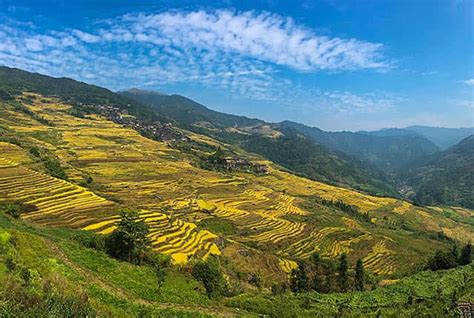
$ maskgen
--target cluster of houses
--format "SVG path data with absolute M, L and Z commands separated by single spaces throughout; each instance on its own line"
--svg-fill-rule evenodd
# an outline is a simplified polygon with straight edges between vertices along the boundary
M 96 107 L 99 112 L 108 119 L 114 122 L 139 131 L 143 135 L 156 140 L 168 142 L 183 141 L 188 141 L 189 138 L 175 129 L 171 123 L 149 122 L 143 121 L 138 119 L 133 116 L 129 115 L 128 111 L 126 110 L 111 106 L 106 106 L 102 105 Z
M 238 157 L 225 157 L 224 159 L 224 163 L 225 169 L 230 171 L 233 170 L 249 170 L 257 173 L 262 174 L 268 173 L 268 168 L 266 165 L 262 164 L 254 163 L 244 158 Z

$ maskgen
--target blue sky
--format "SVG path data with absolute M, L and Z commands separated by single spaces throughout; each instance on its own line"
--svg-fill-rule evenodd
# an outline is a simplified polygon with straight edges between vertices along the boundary
M 117 90 L 135 87 L 185 95 L 213 109 L 273 121 L 289 119 L 328 130 L 370 130 L 385 127 L 402 127 L 415 124 L 450 127 L 474 126 L 474 0 L 343 1 L 333 0 L 311 1 L 138 1 L 12 1 L 0 0 L 0 64 L 56 76 L 65 76 Z

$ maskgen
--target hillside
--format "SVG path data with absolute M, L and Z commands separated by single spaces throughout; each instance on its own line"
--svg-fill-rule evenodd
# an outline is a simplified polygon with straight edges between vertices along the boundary
M 289 127 L 294 129 L 321 145 L 334 150 L 340 151 L 376 165 L 382 169 L 394 172 L 398 172 L 408 165 L 420 159 L 435 153 L 440 150 L 436 145 L 424 137 L 412 132 L 406 132 L 394 134 L 369 134 L 361 132 L 326 132 L 320 129 L 288 121 L 278 124 L 284 127 Z
M 252 119 L 242 116 L 221 113 L 210 109 L 190 99 L 180 95 L 168 95 L 153 91 L 140 90 L 136 89 L 130 89 L 130 90 L 119 92 L 122 96 L 126 96 L 148 105 L 155 109 L 160 113 L 170 118 L 174 119 L 181 124 L 188 125 L 198 124 L 207 127 L 224 128 L 238 126 L 253 126 L 265 123 L 257 119 Z
M 465 214 L 470 212 L 454 211 L 448 216 L 435 210 L 420 208 L 392 198 L 379 198 L 295 176 L 270 162 L 245 154 L 251 160 L 267 164 L 269 173 L 261 175 L 244 172 L 229 173 L 201 169 L 193 164 L 194 157 L 170 147 L 165 143 L 145 138 L 133 130 L 94 114 L 77 117 L 70 113 L 72 106 L 55 98 L 26 93 L 16 101 L 3 102 L 0 113 L 2 132 L 4 165 L 2 187 L 7 188 L 6 199 L 17 199 L 16 176 L 20 173 L 25 181 L 43 183 L 45 187 L 30 187 L 21 190 L 24 203 L 36 206 L 31 212 L 24 214 L 22 218 L 46 225 L 63 226 L 88 229 L 105 234 L 113 231 L 119 205 L 140 210 L 143 219 L 156 231 L 154 249 L 171 256 L 175 263 L 182 263 L 193 257 L 205 257 L 211 254 L 223 254 L 244 271 L 252 272 L 260 267 L 266 281 L 282 280 L 298 258 L 309 258 L 316 250 L 327 257 L 335 257 L 345 252 L 353 259 L 360 257 L 367 259 L 367 267 L 380 274 L 393 275 L 405 273 L 422 259 L 420 253 L 427 255 L 447 242 L 436 240 L 439 231 L 455 239 L 465 240 L 472 237 L 471 224 L 462 222 Z M 51 181 L 43 174 L 37 174 L 35 170 L 46 172 L 42 164 L 45 157 L 56 158 L 64 170 L 68 181 Z M 354 207 L 358 213 L 341 210 L 335 202 L 339 200 Z M 190 134 L 191 141 L 219 144 L 203 136 Z M 21 103 L 29 112 L 16 112 L 16 103 Z M 96 214 L 94 208 L 103 205 L 109 207 Z
M 421 163 L 406 173 L 407 184 L 413 188 L 412 196 L 419 203 L 428 205 L 445 204 L 465 206 L 470 208 L 474 208 L 474 175 L 472 169 L 474 165 L 474 135 L 464 139 L 458 144 Z
M 45 228 L 35 225 L 27 225 L 0 212 L 0 315 L 8 317 L 30 316 L 83 317 L 129 317 L 148 316 L 168 318 L 215 317 L 260 317 L 265 314 L 274 317 L 313 317 L 317 315 L 331 315 L 342 312 L 358 317 L 376 313 L 384 315 L 408 315 L 412 312 L 433 316 L 446 315 L 446 308 L 452 308 L 453 295 L 464 301 L 472 301 L 472 278 L 474 270 L 472 265 L 446 271 L 417 273 L 414 277 L 405 278 L 390 286 L 364 292 L 323 295 L 314 293 L 303 295 L 282 294 L 277 296 L 261 295 L 250 292 L 210 299 L 204 293 L 204 287 L 184 270 L 169 268 L 163 285 L 158 289 L 153 269 L 145 265 L 134 265 L 111 258 L 99 249 L 90 246 L 97 238 L 83 231 Z
M 119 93 L 134 99 L 153 108 L 162 114 L 175 120 L 177 124 L 186 129 L 215 138 L 223 142 L 239 146 L 247 150 L 260 155 L 294 172 L 315 180 L 358 189 L 372 194 L 396 196 L 398 195 L 392 180 L 378 169 L 346 154 L 327 149 L 326 145 L 321 146 L 315 144 L 296 130 L 287 126 L 270 124 L 260 120 L 217 112 L 187 98 L 179 95 L 165 95 L 148 91 L 133 89 Z
M 310 317 L 322 312 L 332 314 L 345 309 L 347 303 L 359 303 L 350 310 L 362 315 L 380 310 L 391 314 L 412 302 L 407 294 L 419 300 L 415 308 L 428 312 L 440 309 L 433 304 L 448 304 L 454 293 L 461 294 L 472 275 L 470 266 L 443 273 L 420 273 L 388 288 L 376 288 L 379 282 L 401 278 L 414 273 L 438 250 L 448 250 L 454 241 L 463 244 L 474 239 L 473 211 L 467 209 L 444 207 L 421 207 L 391 197 L 378 197 L 302 177 L 259 155 L 241 148 L 258 149 L 262 137 L 269 157 L 288 151 L 283 159 L 295 157 L 292 147 L 302 152 L 318 146 L 291 131 L 283 131 L 283 136 L 270 137 L 268 132 L 230 143 L 181 128 L 172 128 L 186 138 L 159 140 L 143 133 L 144 121 L 136 121 L 133 108 L 120 108 L 113 103 L 121 96 L 104 89 L 104 94 L 112 94 L 110 98 L 81 104 L 70 102 L 75 96 L 60 95 L 61 88 L 47 94 L 30 84 L 27 89 L 0 101 L 0 204 L 10 203 L 21 207 L 20 221 L 0 214 L 0 241 L 5 254 L 0 254 L 0 278 L 17 291 L 10 296 L 6 289 L 0 289 L 1 302 L 9 304 L 8 313 L 25 311 L 23 299 L 29 300 L 36 294 L 38 306 L 79 307 L 105 315 L 136 316 L 141 313 L 166 317 L 225 316 L 252 317 L 262 313 L 278 317 L 284 312 L 291 312 L 289 316 Z M 300 261 L 311 262 L 316 253 L 329 263 L 347 254 L 352 274 L 354 265 L 359 258 L 372 281 L 366 285 L 376 289 L 367 293 L 311 294 L 300 295 L 282 292 L 278 297 L 269 296 L 274 286 L 287 286 Z M 170 257 L 171 263 L 162 291 L 157 291 L 153 269 L 146 265 L 134 265 L 109 258 L 97 243 L 115 231 L 120 220 L 120 209 L 133 209 L 149 229 L 150 248 L 155 252 Z M 217 261 L 229 286 L 237 286 L 217 298 L 206 298 L 202 284 L 191 277 L 190 272 L 200 260 Z M 201 162 L 217 153 L 216 149 L 233 154 L 240 160 L 265 167 L 265 172 L 204 167 Z M 288 136 L 308 143 L 301 149 Z M 441 301 L 434 288 L 446 288 Z M 3 87 L 21 89 L 18 85 L 2 82 Z M 341 164 L 340 158 L 333 158 L 330 168 Z M 60 291 L 55 293 L 40 286 L 52 286 Z M 87 84 L 77 84 L 82 87 L 87 97 Z M 146 110 L 146 105 L 136 103 L 136 107 Z M 323 161 L 326 157 L 315 157 L 315 162 Z M 360 296 L 374 301 L 360 302 Z M 91 87 L 91 96 L 95 96 L 96 88 Z M 424 289 L 417 288 L 421 280 Z

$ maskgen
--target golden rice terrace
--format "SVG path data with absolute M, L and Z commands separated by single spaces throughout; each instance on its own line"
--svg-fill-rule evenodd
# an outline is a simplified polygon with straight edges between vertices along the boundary
M 21 216 L 25 220 L 45 225 L 79 228 L 106 234 L 114 230 L 120 208 L 135 208 L 149 225 L 153 249 L 171 256 L 176 264 L 184 263 L 194 258 L 205 258 L 211 254 L 223 254 L 243 270 L 259 268 L 268 276 L 283 277 L 295 267 L 297 259 L 305 259 L 317 252 L 324 257 L 334 257 L 346 252 L 351 258 L 362 258 L 366 267 L 377 274 L 386 275 L 401 273 L 416 264 L 436 249 L 436 241 L 427 236 L 418 235 L 413 231 L 439 233 L 463 241 L 474 240 L 474 234 L 468 226 L 445 216 L 442 209 L 422 208 L 395 199 L 374 197 L 348 189 L 340 188 L 298 177 L 282 170 L 274 164 L 248 154 L 252 158 L 269 166 L 269 173 L 262 175 L 247 173 L 221 173 L 200 169 L 194 166 L 187 156 L 164 143 L 148 139 L 131 129 L 123 127 L 97 115 L 87 115 L 83 119 L 70 114 L 71 107 L 55 99 L 32 95 L 32 104 L 22 102 L 34 115 L 15 111 L 9 103 L 0 103 L 0 125 L 5 142 L 0 143 L 0 201 L 19 201 L 30 208 Z M 26 145 L 43 149 L 58 158 L 68 177 L 67 181 L 49 176 L 39 162 L 28 152 Z M 358 209 L 360 215 L 349 215 L 329 204 L 322 204 L 321 199 L 331 202 L 341 201 Z M 80 185 L 85 176 L 92 177 L 94 186 L 87 188 Z M 213 139 L 189 133 L 190 138 L 217 144 Z M 21 141 L 20 146 L 11 143 L 12 136 Z M 472 213 L 453 209 L 452 213 Z M 38 117 L 46 120 L 49 125 L 39 122 Z

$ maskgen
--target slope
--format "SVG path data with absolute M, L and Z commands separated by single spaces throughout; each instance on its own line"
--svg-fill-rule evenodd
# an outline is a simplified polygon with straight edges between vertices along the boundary
M 9 218 L 0 212 L 0 315 L 8 317 L 28 316 L 35 317 L 51 316 L 66 317 L 131 317 L 146 316 L 167 318 L 216 317 L 260 317 L 265 314 L 274 317 L 288 316 L 295 317 L 332 316 L 339 314 L 361 317 L 380 315 L 385 316 L 408 316 L 419 315 L 432 317 L 439 316 L 447 317 L 454 316 L 453 300 L 472 301 L 473 266 L 469 265 L 451 270 L 434 272 L 420 272 L 413 276 L 402 279 L 392 285 L 364 292 L 324 294 L 311 293 L 298 295 L 289 293 L 273 296 L 269 294 L 250 292 L 210 299 L 204 295 L 203 286 L 192 278 L 186 271 L 176 267 L 168 268 L 165 282 L 160 289 L 156 289 L 156 278 L 151 267 L 134 265 L 112 259 L 101 251 L 87 246 L 95 237 L 81 231 L 45 228 Z
M 257 119 L 250 119 L 246 117 L 226 114 L 214 111 L 198 103 L 179 95 L 165 95 L 148 91 L 133 89 L 121 93 L 151 107 L 168 117 L 172 118 L 184 128 L 198 133 L 207 135 L 225 142 L 240 146 L 247 150 L 261 155 L 295 172 L 316 180 L 354 188 L 378 195 L 386 195 L 397 196 L 397 192 L 391 180 L 375 168 L 347 155 L 326 149 L 326 145 L 320 146 L 312 144 L 305 136 L 298 134 L 296 130 L 284 125 L 273 125 Z M 305 153 L 300 153 L 301 149 Z
M 406 166 L 426 156 L 438 152 L 439 148 L 426 138 L 415 133 L 407 132 L 396 134 L 376 135 L 360 132 L 327 132 L 317 128 L 308 126 L 288 121 L 278 124 L 284 127 L 289 127 L 294 129 L 316 142 L 330 149 L 340 151 L 376 165 L 385 170 L 394 172 L 398 172 Z
M 380 136 L 395 136 L 399 135 L 416 134 L 425 137 L 439 147 L 440 149 L 445 150 L 453 146 L 458 143 L 463 139 L 473 134 L 474 134 L 474 128 L 448 128 L 440 127 L 418 126 L 411 126 L 404 128 L 393 128 L 383 129 L 375 131 L 369 132 L 364 132 L 370 134 Z
M 432 205 L 439 204 L 446 204 L 457 205 L 474 208 L 474 175 L 472 167 L 474 167 L 474 134 L 462 140 L 458 144 L 420 164 L 407 172 L 406 176 L 407 180 L 407 184 L 413 187 L 412 197 L 419 203 Z
M 143 217 L 152 224 L 156 250 L 174 256 L 175 263 L 184 263 L 188 260 L 221 253 L 231 266 L 246 274 L 251 274 L 258 270 L 262 273 L 265 284 L 286 279 L 286 273 L 294 267 L 296 260 L 310 257 L 316 251 L 327 257 L 334 257 L 346 252 L 352 260 L 364 257 L 368 269 L 381 275 L 396 276 L 405 274 L 441 246 L 447 246 L 450 242 L 438 237 L 438 232 L 458 240 L 473 239 L 472 225 L 468 221 L 471 211 L 455 211 L 448 215 L 441 211 L 413 206 L 406 202 L 390 198 L 380 198 L 299 177 L 281 170 L 278 166 L 259 157 L 241 153 L 248 159 L 268 166 L 268 174 L 220 172 L 204 170 L 194 166 L 189 155 L 169 147 L 166 143 L 152 140 L 139 135 L 136 131 L 112 122 L 104 117 L 94 114 L 77 117 L 71 113 L 72 106 L 58 99 L 24 92 L 16 101 L 3 101 L 0 105 L 0 116 L 3 140 L 33 162 L 17 162 L 39 170 L 43 169 L 31 149 L 36 148 L 57 158 L 71 182 L 94 181 L 87 185 L 91 191 L 121 207 L 129 207 L 141 211 Z M 84 210 L 84 216 L 94 216 L 95 220 L 88 219 L 86 224 L 72 224 L 62 221 L 53 225 L 85 228 L 106 234 L 113 230 L 116 218 L 89 214 Z M 219 142 L 191 133 L 190 137 L 214 143 Z M 19 102 L 29 112 L 18 112 L 16 107 Z M 3 153 L 7 160 L 21 155 Z

